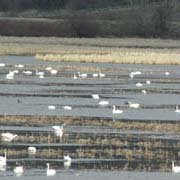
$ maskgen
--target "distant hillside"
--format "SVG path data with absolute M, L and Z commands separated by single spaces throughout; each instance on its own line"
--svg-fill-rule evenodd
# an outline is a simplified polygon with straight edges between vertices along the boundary
M 125 37 L 150 37 L 173 38 L 180 38 L 180 0 L 0 0 L 0 35 L 17 36 L 55 36 L 78 37 Z

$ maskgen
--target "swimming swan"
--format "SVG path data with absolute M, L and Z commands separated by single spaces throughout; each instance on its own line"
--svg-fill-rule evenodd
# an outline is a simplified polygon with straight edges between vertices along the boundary
M 47 163 L 47 168 L 46 175 L 49 176 L 54 176 L 56 174 L 56 170 L 52 169 L 49 168 L 49 163 Z
M 2 133 L 1 136 L 3 141 L 7 142 L 11 142 L 12 140 L 18 136 L 18 135 L 10 133 Z
M 176 166 L 174 165 L 174 161 L 172 161 L 172 171 L 176 173 L 180 173 L 180 166 Z
M 22 175 L 24 170 L 23 171 L 23 166 L 18 165 L 18 166 L 15 167 L 14 170 L 13 170 L 16 175 L 17 176 L 21 176 Z

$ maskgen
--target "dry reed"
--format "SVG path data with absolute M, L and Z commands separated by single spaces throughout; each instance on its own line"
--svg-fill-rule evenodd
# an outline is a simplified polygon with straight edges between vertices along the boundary
M 35 58 L 40 59 L 41 59 L 45 61 L 62 61 L 69 62 L 67 61 L 78 62 L 92 62 L 90 63 L 96 62 L 101 63 L 103 62 L 108 63 L 112 63 L 133 64 L 180 64 L 180 53 L 178 52 L 167 50 L 160 50 L 144 49 L 140 49 L 118 48 L 120 49 L 115 49 L 111 51 L 104 53 L 100 51 L 97 53 L 92 53 L 86 52 L 84 49 L 84 52 L 62 54 L 64 53 L 58 54 L 44 54 L 46 55 L 40 54 L 36 54 Z
M 101 62 L 122 63 L 126 63 L 151 64 L 180 64 L 180 42 L 175 40 L 146 39 L 128 38 L 94 38 L 90 39 L 82 38 L 49 38 L 41 37 L 37 38 L 29 37 L 0 37 L 0 55 L 16 54 L 17 55 L 36 55 L 37 58 L 40 59 L 52 61 L 70 61 L 93 62 Z

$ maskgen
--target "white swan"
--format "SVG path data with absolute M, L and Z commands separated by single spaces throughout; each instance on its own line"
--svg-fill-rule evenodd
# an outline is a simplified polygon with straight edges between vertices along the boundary
M 136 109 L 140 107 L 140 104 L 136 103 L 128 102 L 126 103 L 128 104 L 130 108 L 135 108 Z
M 165 71 L 165 75 L 168 76 L 171 74 L 167 71 L 166 73 Z
M 72 160 L 70 156 L 67 154 L 65 155 L 64 156 L 64 167 L 69 168 L 71 165 Z
M 98 77 L 100 75 L 97 73 L 93 73 L 92 76 L 94 77 Z
M 102 74 L 100 70 L 99 75 L 99 77 L 105 77 L 105 74 L 103 72 Z
M 82 73 L 82 75 L 79 71 L 78 73 L 79 77 L 84 78 L 86 78 L 87 77 L 87 73 Z
M 132 72 L 129 74 L 129 78 L 130 77 L 133 79 L 135 75 L 141 75 L 143 73 L 139 71 L 135 71 L 137 72 Z
M 13 78 L 14 80 L 14 72 L 12 71 L 8 71 L 10 72 L 6 75 L 6 79 L 12 80 Z
M 151 82 L 152 81 L 148 80 L 147 79 L 146 84 L 151 84 Z
M 56 108 L 56 106 L 52 105 L 48 105 L 48 109 L 51 110 L 55 110 Z
M 78 78 L 74 73 L 73 79 L 77 80 Z
M 28 154 L 31 155 L 35 155 L 36 153 L 36 147 L 31 146 L 29 147 L 28 148 Z
M 23 166 L 18 165 L 13 169 L 15 170 L 13 170 L 17 177 L 18 176 L 22 176 L 24 169 L 23 171 Z
M 122 114 L 123 112 L 123 110 L 117 109 L 116 108 L 114 104 L 113 107 L 112 113 L 115 114 Z
M 67 153 L 65 156 L 64 154 L 64 161 L 70 161 L 70 163 L 72 159 L 71 158 Z
M 64 129 L 63 125 L 61 126 L 53 126 L 51 127 L 55 130 L 54 131 L 55 136 L 60 137 L 60 141 L 62 141 L 62 138 Z
M 6 171 L 6 166 L 2 165 L 0 165 L 0 171 Z
M 101 101 L 100 100 L 99 105 L 104 106 L 109 105 L 109 101 Z
M 52 67 L 46 67 L 47 72 L 48 71 L 52 70 Z
M 177 105 L 175 111 L 176 113 L 180 113 L 180 110 Z
M 26 75 L 32 75 L 32 71 L 23 71 L 22 73 Z
M 44 78 L 44 75 L 39 75 L 39 78 L 42 79 Z
M 16 64 L 15 67 L 20 68 L 24 68 L 24 65 L 20 64 Z
M 93 94 L 91 95 L 93 99 L 99 99 L 100 98 L 98 94 Z
M 18 135 L 10 133 L 2 133 L 1 136 L 3 141 L 7 142 L 11 142 L 12 140 L 18 136 Z
M 6 150 L 4 153 L 4 156 L 0 156 L 0 165 L 1 167 L 6 166 L 6 161 L 7 163 L 6 156 Z
M 180 173 L 180 166 L 176 166 L 174 165 L 174 161 L 172 161 L 172 171 L 176 173 Z
M 66 110 L 72 110 L 72 107 L 70 106 L 64 106 L 63 109 Z
M 143 85 L 143 84 L 139 82 L 140 83 L 136 83 L 137 88 L 138 87 L 142 87 Z
M 65 168 L 69 168 L 71 165 L 71 161 L 64 161 L 64 166 Z
M 50 73 L 53 75 L 57 74 L 58 71 L 54 69 L 53 69 L 49 71 L 51 72 Z
M 0 63 L 0 67 L 5 67 L 5 64 L 4 63 Z
M 147 91 L 145 90 L 140 91 L 144 94 L 147 94 Z
M 44 74 L 45 73 L 41 71 L 41 72 L 36 69 L 36 75 L 43 76 Z
M 49 168 L 49 163 L 47 163 L 47 168 L 46 175 L 49 176 L 54 176 L 56 174 L 56 170 L 52 169 Z

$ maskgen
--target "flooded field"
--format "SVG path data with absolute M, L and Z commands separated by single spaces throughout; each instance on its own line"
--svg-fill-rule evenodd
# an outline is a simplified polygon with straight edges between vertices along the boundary
M 177 175 L 171 173 L 172 169 L 172 159 L 178 166 L 180 151 L 180 144 L 179 140 L 180 136 L 180 111 L 178 106 L 180 106 L 180 66 L 174 65 L 142 65 L 83 63 L 47 62 L 43 62 L 30 56 L 7 56 L 0 58 L 0 132 L 4 133 L 8 132 L 19 135 L 10 142 L 4 142 L 1 135 L 0 142 L 0 157 L 7 151 L 7 164 L 6 171 L 0 172 L 0 177 L 9 179 L 14 176 L 13 169 L 17 161 L 26 168 L 24 175 L 29 178 L 34 171 L 38 172 L 36 176 L 44 178 L 46 169 L 46 163 L 49 162 L 58 172 L 55 178 L 71 179 L 75 178 L 82 179 L 86 178 L 91 179 L 92 174 L 95 179 L 108 179 L 107 177 L 115 179 L 171 179 L 177 179 Z M 59 126 L 65 124 L 62 138 L 56 135 L 52 126 Z M 66 169 L 63 158 L 66 152 L 72 157 L 72 164 Z M 36 154 L 31 157 L 28 153 L 27 148 L 34 146 L 37 150 Z M 86 169 L 91 169 L 91 171 L 86 173 Z M 99 169 L 99 172 L 93 171 L 93 169 Z M 158 173 L 151 173 L 155 171 Z
M 0 61 L 7 64 L 6 66 L 0 69 L 0 97 L 1 102 L 7 102 L 0 105 L 0 114 L 17 115 L 47 115 L 70 116 L 104 117 L 112 118 L 112 105 L 115 105 L 125 111 L 118 119 L 140 119 L 144 120 L 145 115 L 150 120 L 179 120 L 179 116 L 174 112 L 175 106 L 179 104 L 180 90 L 180 78 L 179 66 L 156 66 L 113 64 L 61 63 L 52 63 L 37 61 L 32 57 L 20 56 L 11 56 L 7 57 L 1 57 Z M 6 75 L 8 71 L 18 70 L 19 72 L 15 74 L 13 79 L 6 79 Z M 130 102 L 135 103 L 139 103 L 141 108 L 136 109 L 128 108 L 127 102 Z M 57 74 L 52 74 L 44 68 L 50 66 L 58 70 Z M 134 71 L 141 71 L 142 75 L 135 75 L 133 79 L 129 77 L 130 73 Z M 74 80 L 74 75 L 78 76 L 78 72 L 88 75 Z M 44 72 L 44 78 L 40 78 L 36 73 L 36 70 Z M 106 106 L 100 106 L 98 101 L 107 101 L 110 103 Z M 48 105 L 52 105 L 56 106 L 56 111 L 48 111 Z M 93 99 L 91 94 L 99 94 L 100 99 Z M 63 108 L 65 106 L 71 106 L 72 110 L 68 111 Z M 105 77 L 99 77 L 99 72 L 105 73 Z M 23 64 L 24 68 L 18 68 L 17 64 Z M 25 71 L 31 71 L 32 75 L 25 74 Z M 142 83 L 142 86 L 135 86 L 138 82 Z M 93 74 L 97 74 L 98 77 L 93 77 Z M 145 81 L 150 81 L 150 84 L 149 84 Z M 167 71 L 170 74 L 166 75 Z

